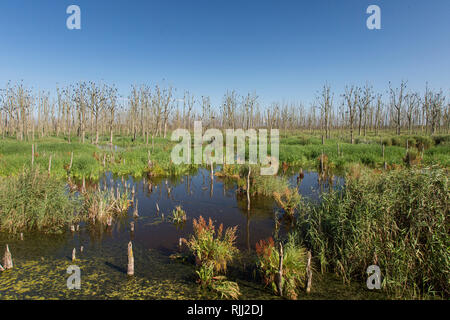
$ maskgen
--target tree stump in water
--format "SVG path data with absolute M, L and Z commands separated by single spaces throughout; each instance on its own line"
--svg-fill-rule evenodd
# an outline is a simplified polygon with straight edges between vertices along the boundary
M 282 283 L 283 265 L 283 247 L 280 241 L 279 246 L 279 269 L 277 274 L 276 275 L 276 285 L 279 297 L 280 296 L 282 296 L 283 292 L 282 287 Z
M 182 252 L 183 239 L 184 238 L 179 238 L 178 248 L 180 252 L 181 250 Z
M 247 205 L 248 203 L 247 207 L 247 211 L 250 211 L 250 180 L 251 168 L 249 165 L 249 169 L 247 177 Z
M 72 252 L 72 261 L 75 261 L 76 259 L 76 249 L 74 248 Z
M 134 260 L 132 247 L 132 243 L 131 240 L 128 244 L 128 262 L 127 271 L 127 275 L 132 276 L 134 275 Z
M 136 199 L 135 208 L 134 207 L 133 217 L 135 218 L 139 217 L 138 210 L 138 199 Z
M 4 269 L 9 269 L 13 268 L 13 265 L 12 256 L 10 252 L 8 244 L 7 243 L 6 248 L 3 261 L 4 267 Z

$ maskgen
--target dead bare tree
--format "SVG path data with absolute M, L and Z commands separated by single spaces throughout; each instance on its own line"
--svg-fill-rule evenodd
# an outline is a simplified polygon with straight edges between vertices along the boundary
M 437 131 L 436 130 L 440 125 L 440 124 L 442 109 L 444 105 L 445 101 L 445 97 L 443 94 L 442 89 L 440 92 L 436 93 L 431 93 L 430 96 L 430 124 L 431 128 L 430 133 L 433 134 Z
M 365 136 L 366 136 L 367 130 L 367 126 L 368 110 L 370 105 L 374 98 L 372 90 L 372 87 L 367 84 L 366 84 L 362 90 L 361 88 L 361 93 L 359 96 L 358 102 L 359 116 L 359 135 L 361 135 L 361 125 L 363 125 L 364 135 Z M 361 124 L 362 118 L 364 118 L 363 123 L 364 124 Z
M 99 135 L 99 118 L 102 112 L 105 107 L 106 101 L 106 87 L 105 85 L 101 87 L 96 85 L 94 82 L 90 82 L 90 84 L 87 89 L 87 91 L 89 98 L 88 108 L 90 109 L 91 113 L 94 118 L 95 130 L 95 144 L 98 145 Z
M 106 105 L 106 107 L 109 113 L 109 122 L 110 144 L 111 148 L 113 144 L 113 137 L 114 131 L 113 133 L 114 127 L 115 115 L 117 111 L 118 107 L 117 98 L 118 100 L 118 91 L 116 87 L 112 86 L 110 87 L 109 87 L 107 92 L 108 102 Z
M 354 123 L 359 97 L 358 91 L 360 90 L 354 86 L 349 87 L 351 88 L 347 87 L 345 88 L 345 92 L 343 96 L 347 105 L 347 111 L 349 116 L 348 121 L 349 119 L 350 134 L 351 140 L 351 144 L 354 144 L 354 133 L 353 131 L 354 127 Z
M 187 127 L 189 132 L 190 132 L 191 128 L 191 113 L 193 109 L 195 101 L 194 97 L 189 91 L 185 91 L 183 101 L 183 118 L 185 119 L 186 123 L 185 122 L 185 127 Z
M 417 108 L 418 108 L 419 97 L 417 93 L 410 93 L 405 96 L 406 112 L 406 116 L 409 135 L 410 134 L 412 133 L 413 117 Z
M 329 84 L 325 84 L 322 89 L 322 91 L 319 97 L 318 98 L 318 104 L 321 111 L 322 124 L 323 128 L 325 131 L 325 138 L 329 139 L 330 131 L 330 115 L 332 110 L 333 102 L 333 96 L 331 93 Z
M 403 109 L 404 96 L 404 92 L 406 88 L 406 82 L 402 80 L 400 87 L 400 88 L 393 89 L 390 81 L 389 83 L 390 103 L 394 114 L 393 119 L 392 119 L 395 125 L 397 135 L 400 135 L 401 131 L 401 117 Z

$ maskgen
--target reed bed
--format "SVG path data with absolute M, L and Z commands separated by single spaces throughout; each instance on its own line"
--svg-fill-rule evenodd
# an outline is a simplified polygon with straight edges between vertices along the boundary
M 76 194 L 70 193 L 65 183 L 48 175 L 47 172 L 35 168 L 33 169 L 25 169 L 18 175 L 7 178 L 0 178 L 0 230 L 11 233 L 15 233 L 25 231 L 37 231 L 45 233 L 60 233 L 76 220 L 82 207 L 82 198 Z
M 353 175 L 348 175 L 345 189 L 324 194 L 319 204 L 302 204 L 297 227 L 306 244 L 311 248 L 318 259 L 322 272 L 332 271 L 341 276 L 345 283 L 357 279 L 366 279 L 366 268 L 374 263 L 382 269 L 382 287 L 394 298 L 406 298 L 449 297 L 450 261 L 449 209 L 450 197 L 448 180 L 449 174 L 447 170 L 438 167 L 422 168 L 415 167 L 410 169 L 401 169 L 375 173 L 361 168 Z

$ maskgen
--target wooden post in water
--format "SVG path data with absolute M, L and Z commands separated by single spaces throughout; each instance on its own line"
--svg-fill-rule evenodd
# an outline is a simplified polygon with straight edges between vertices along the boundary
M 181 252 L 182 246 L 182 238 L 179 238 L 179 240 L 178 247 Z
M 248 203 L 247 210 L 250 211 L 250 180 L 251 168 L 249 165 L 249 170 L 247 178 L 247 197 Z
M 306 273 L 307 279 L 306 292 L 309 293 L 310 293 L 312 280 L 311 260 L 311 251 L 308 251 L 307 256 L 307 266 Z
M 74 248 L 72 252 L 72 261 L 75 261 L 76 259 L 76 249 Z
M 131 222 L 130 225 L 130 231 L 133 232 L 134 232 L 135 225 L 134 222 Z
M 133 217 L 135 218 L 139 217 L 138 212 L 138 199 L 136 199 L 135 207 L 134 208 Z
M 277 289 L 279 296 L 282 296 L 283 294 L 282 287 L 282 283 L 283 265 L 283 247 L 281 241 L 279 244 L 279 269 L 277 274 L 276 275 L 276 283 Z
M 211 158 L 210 160 L 210 164 L 211 176 L 211 180 L 215 179 L 214 178 L 214 175 L 213 162 Z
M 13 268 L 13 265 L 12 256 L 10 252 L 8 244 L 6 244 L 6 248 L 3 260 L 4 268 L 5 269 L 9 269 Z
M 134 259 L 132 247 L 132 243 L 131 240 L 128 244 L 128 257 L 127 274 L 129 276 L 133 276 L 134 274 Z
M 159 213 L 160 209 L 158 204 L 156 201 L 156 205 L 157 213 Z
M 324 166 L 323 160 L 324 156 L 324 153 L 322 149 L 322 153 L 320 159 L 320 168 L 321 172 L 319 173 L 323 174 Z
M 23 233 L 20 233 L 20 240 L 23 241 L 24 240 L 23 235 Z

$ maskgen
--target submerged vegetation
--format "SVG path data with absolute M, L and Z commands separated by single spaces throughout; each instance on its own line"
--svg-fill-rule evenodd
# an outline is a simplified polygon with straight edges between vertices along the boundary
M 186 213 L 181 207 L 182 206 L 176 206 L 176 207 L 172 212 L 172 221 L 176 224 L 181 224 L 185 222 L 186 222 L 187 218 Z

